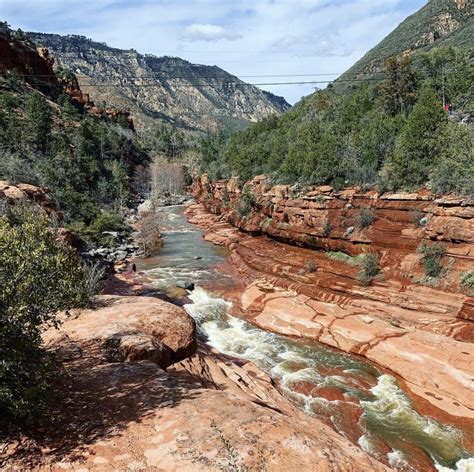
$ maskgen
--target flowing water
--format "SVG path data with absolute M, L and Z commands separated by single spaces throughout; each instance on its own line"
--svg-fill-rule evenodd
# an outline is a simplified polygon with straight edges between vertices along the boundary
M 163 208 L 164 246 L 156 256 L 142 261 L 137 268 L 146 272 L 153 285 L 165 291 L 172 291 L 178 282 L 192 281 L 197 287 L 187 295 L 193 303 L 186 304 L 185 309 L 196 321 L 201 339 L 223 353 L 251 361 L 273 378 L 285 395 L 309 414 L 321 419 L 366 451 L 400 471 L 417 471 L 432 470 L 474 472 L 474 459 L 462 446 L 462 433 L 418 413 L 409 398 L 399 387 L 395 378 L 382 372 L 367 362 L 312 341 L 296 340 L 267 332 L 229 314 L 231 306 L 229 302 L 203 289 L 218 281 L 220 287 L 225 286 L 225 277 L 212 268 L 226 257 L 228 251 L 203 240 L 201 232 L 185 220 L 182 206 Z

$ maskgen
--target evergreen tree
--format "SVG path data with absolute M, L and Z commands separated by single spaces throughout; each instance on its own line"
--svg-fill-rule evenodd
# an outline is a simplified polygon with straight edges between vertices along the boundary
M 416 89 L 417 91 L 416 77 L 411 66 L 411 58 L 407 56 L 401 57 L 391 56 L 385 63 L 385 70 L 388 77 L 386 81 L 384 81 L 380 87 L 380 92 L 385 104 L 385 108 L 388 114 L 394 116 L 400 113 L 408 114 L 416 100 Z
M 396 148 L 387 165 L 389 183 L 392 188 L 404 188 L 411 189 L 424 184 L 428 181 L 429 173 L 443 145 L 441 135 L 447 125 L 447 116 L 433 88 L 425 86 L 420 93 L 420 97 L 399 136 Z
M 26 138 L 32 150 L 45 154 L 48 149 L 50 142 L 50 138 L 52 123 L 52 116 L 50 107 L 44 97 L 39 92 L 34 92 L 28 96 L 26 111 Z

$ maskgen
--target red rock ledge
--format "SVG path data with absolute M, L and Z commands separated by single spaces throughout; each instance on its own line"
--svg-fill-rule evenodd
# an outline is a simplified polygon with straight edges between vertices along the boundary
M 200 203 L 187 209 L 189 220 L 205 230 L 205 239 L 230 247 L 232 265 L 238 269 L 245 283 L 238 304 L 243 316 L 262 328 L 284 334 L 313 339 L 347 352 L 363 356 L 396 374 L 424 406 L 425 411 L 474 430 L 474 347 L 473 300 L 460 285 L 461 274 L 474 269 L 474 199 L 447 196 L 437 199 L 427 191 L 411 194 L 382 194 L 351 188 L 339 191 L 327 186 L 314 188 L 301 195 L 288 186 L 271 186 L 266 176 L 258 176 L 245 186 L 254 197 L 252 211 L 240 217 L 235 209 L 242 194 L 235 180 L 211 182 L 205 174 L 194 186 L 194 195 Z M 433 286 L 420 283 L 424 272 L 416 249 L 423 240 L 442 243 L 447 253 L 443 260 L 448 272 Z M 383 275 L 364 288 L 357 281 L 358 267 L 328 256 L 327 250 L 356 255 L 368 251 L 379 252 Z M 364 229 L 357 229 L 357 216 L 363 207 L 371 208 L 375 216 L 374 223 Z

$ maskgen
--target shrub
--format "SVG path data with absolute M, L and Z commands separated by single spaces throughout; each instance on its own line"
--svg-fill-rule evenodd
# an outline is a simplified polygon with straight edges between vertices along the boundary
M 412 223 L 417 227 L 421 227 L 425 225 L 426 223 L 425 215 L 422 211 L 416 210 L 414 210 L 411 216 Z
M 461 286 L 469 290 L 474 290 L 474 272 L 470 271 L 472 272 L 467 272 L 461 275 Z
M 373 224 L 376 218 L 375 213 L 375 212 L 372 208 L 364 207 L 360 209 L 360 211 L 357 216 L 357 221 L 358 227 L 362 229 L 368 227 Z
M 307 273 L 313 273 L 317 271 L 317 267 L 316 263 L 312 260 L 310 261 L 309 261 L 305 264 L 305 268 Z
M 328 237 L 330 234 L 332 230 L 332 226 L 330 221 L 329 220 L 325 220 L 322 227 L 323 235 L 324 237 Z
M 424 241 L 417 247 L 417 252 L 423 256 L 422 261 L 424 268 L 426 276 L 434 278 L 440 277 L 444 271 L 441 261 L 445 254 L 445 250 L 443 246 L 439 243 L 435 243 L 430 245 Z
M 56 241 L 54 233 L 48 227 L 46 219 L 36 214 L 11 210 L 0 217 L 0 342 L 2 357 L 0 364 L 0 430 L 8 430 L 15 426 L 23 426 L 31 424 L 46 410 L 51 398 L 51 384 L 56 377 L 50 357 L 42 346 L 41 331 L 50 326 L 57 326 L 58 321 L 55 316 L 58 311 L 88 305 L 90 301 L 91 290 L 96 283 L 90 283 L 87 269 L 76 255 L 73 249 Z
M 127 226 L 122 216 L 115 213 L 101 212 L 92 222 L 89 227 L 90 231 L 99 235 L 106 231 L 116 231 L 118 232 L 127 230 Z
M 352 266 L 356 266 L 359 265 L 364 256 L 362 255 L 352 256 L 345 253 L 341 251 L 328 251 L 327 256 L 332 259 L 342 262 L 343 262 Z
M 361 268 L 358 274 L 357 280 L 364 286 L 369 285 L 372 280 L 380 273 L 379 258 L 378 254 L 374 253 L 365 254 L 361 260 Z
M 139 220 L 136 239 L 142 248 L 145 256 L 149 256 L 153 251 L 162 245 L 163 241 L 160 231 L 161 218 L 155 206 Z
M 240 217 L 245 217 L 249 215 L 256 203 L 255 198 L 248 188 L 246 188 L 239 199 L 237 203 L 235 208 L 237 212 Z

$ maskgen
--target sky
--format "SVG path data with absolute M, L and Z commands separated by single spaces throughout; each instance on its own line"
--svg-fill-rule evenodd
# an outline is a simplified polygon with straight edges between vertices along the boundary
M 0 19 L 7 22 L 15 29 L 63 34 L 81 34 L 116 48 L 134 49 L 141 53 L 177 56 L 195 63 L 216 65 L 248 82 L 255 83 L 317 81 L 330 81 L 345 71 L 398 25 L 401 21 L 424 5 L 427 0 L 0 0 Z M 325 83 L 298 85 L 261 85 L 262 88 L 285 97 L 291 104 L 312 92 L 315 87 L 323 88 Z

